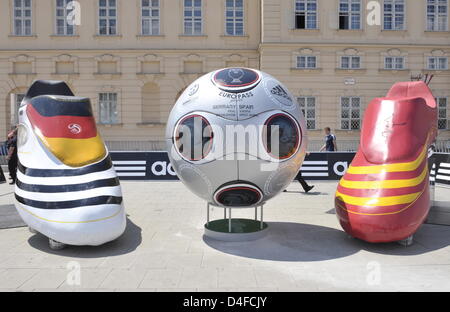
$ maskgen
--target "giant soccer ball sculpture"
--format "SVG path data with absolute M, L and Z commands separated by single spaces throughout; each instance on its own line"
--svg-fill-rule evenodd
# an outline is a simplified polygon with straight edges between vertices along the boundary
M 48 237 L 51 249 L 59 249 L 67 245 L 100 245 L 118 238 L 125 230 L 126 218 L 122 201 L 122 194 L 120 184 L 109 154 L 97 130 L 89 98 L 75 97 L 67 85 L 61 81 L 36 81 L 29 89 L 19 109 L 18 144 L 18 157 L 19 161 L 15 191 L 16 207 L 21 217 L 33 232 L 38 232 Z
M 205 226 L 205 233 L 219 239 L 227 239 L 222 235 L 214 236 L 213 233 L 222 233 L 241 236 L 258 237 L 252 234 L 264 230 L 267 226 L 262 220 L 262 205 L 288 186 L 298 171 L 304 159 L 307 141 L 305 121 L 300 108 L 285 86 L 268 74 L 253 69 L 243 68 L 225 68 L 204 75 L 188 86 L 178 99 L 169 117 L 166 132 L 166 138 L 170 161 L 179 178 L 192 192 L 208 202 L 208 220 Z M 248 208 L 255 207 L 255 220 L 231 219 L 231 208 Z M 224 219 L 209 222 L 209 205 L 224 208 Z M 261 220 L 257 220 L 257 207 L 261 207 Z M 226 219 L 227 207 L 230 213 Z

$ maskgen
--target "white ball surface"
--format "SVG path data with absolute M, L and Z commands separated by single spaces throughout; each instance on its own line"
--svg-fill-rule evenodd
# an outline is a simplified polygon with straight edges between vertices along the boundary
M 297 102 L 285 86 L 275 78 L 263 72 L 247 68 L 226 68 L 211 72 L 199 78 L 186 88 L 177 101 L 171 112 L 167 123 L 166 136 L 167 147 L 171 163 L 181 181 L 193 192 L 213 205 L 237 208 L 253 207 L 262 204 L 286 188 L 298 172 L 304 159 L 307 142 L 306 127 L 303 115 Z

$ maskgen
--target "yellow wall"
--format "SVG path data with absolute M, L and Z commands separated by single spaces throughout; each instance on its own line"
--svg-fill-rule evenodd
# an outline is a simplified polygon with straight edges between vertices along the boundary
M 81 0 L 81 26 L 77 27 L 76 36 L 54 36 L 54 0 L 33 0 L 33 35 L 28 37 L 12 36 L 12 0 L 2 0 L 0 4 L 0 133 L 4 134 L 10 125 L 10 93 L 24 92 L 34 79 L 59 79 L 67 81 L 77 95 L 90 97 L 97 113 L 98 92 L 118 92 L 120 124 L 99 127 L 105 139 L 115 141 L 126 140 L 159 141 L 163 139 L 165 121 L 178 93 L 201 73 L 187 73 L 200 67 L 202 73 L 226 66 L 246 66 L 260 69 L 274 75 L 287 85 L 294 95 L 316 96 L 317 128 L 333 127 L 339 139 L 358 140 L 360 131 L 338 131 L 340 123 L 339 96 L 361 96 L 363 109 L 372 98 L 385 95 L 390 86 L 397 81 L 410 79 L 411 74 L 425 73 L 426 55 L 444 55 L 450 58 L 450 32 L 425 32 L 425 0 L 406 0 L 406 31 L 385 31 L 379 26 L 368 26 L 363 18 L 363 30 L 336 30 L 338 0 L 319 0 L 319 30 L 294 30 L 294 0 L 245 0 L 245 36 L 225 36 L 224 0 L 203 0 L 204 34 L 200 36 L 183 36 L 182 0 L 161 0 L 161 34 L 157 36 L 140 36 L 140 0 L 118 0 L 118 36 L 97 36 L 97 1 Z M 436 72 L 431 86 L 436 96 L 450 96 L 450 70 Z M 295 55 L 309 53 L 318 56 L 318 70 L 294 70 Z M 362 70 L 338 70 L 339 56 L 348 53 L 362 55 Z M 406 55 L 406 70 L 388 71 L 383 69 L 384 54 Z M 321 130 L 312 130 L 309 135 L 315 140 L 322 140 Z M 73 63 L 73 72 L 69 74 L 56 74 L 57 69 L 71 69 Z M 355 85 L 344 85 L 344 79 L 353 78 Z M 159 101 L 143 103 L 149 96 L 155 96 Z M 440 138 L 450 138 L 449 131 L 441 131 Z M 363 0 L 363 9 L 368 1 Z

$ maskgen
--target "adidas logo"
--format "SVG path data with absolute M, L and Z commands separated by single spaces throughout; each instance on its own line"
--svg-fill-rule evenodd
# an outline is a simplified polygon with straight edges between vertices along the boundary
M 278 96 L 282 97 L 290 101 L 292 101 L 291 97 L 288 94 L 281 86 L 282 85 L 278 85 L 271 89 L 271 93 Z

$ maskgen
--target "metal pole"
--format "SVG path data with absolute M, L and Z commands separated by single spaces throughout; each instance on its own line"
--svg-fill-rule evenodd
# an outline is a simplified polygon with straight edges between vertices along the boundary
M 261 205 L 261 220 L 260 227 L 262 231 L 263 228 L 263 206 L 265 205 Z
M 209 214 L 210 210 L 210 205 L 211 204 L 207 203 L 207 227 L 209 227 L 209 222 L 210 218 Z
M 226 216 L 226 208 L 224 208 L 224 219 L 228 218 Z
M 255 221 L 257 221 L 257 206 L 255 206 Z
M 231 233 L 231 208 L 229 208 L 229 233 Z
M 435 182 L 436 172 L 437 172 L 435 163 L 433 163 L 431 171 L 434 173 L 432 174 L 430 174 L 430 196 L 431 208 L 434 204 L 435 196 Z

